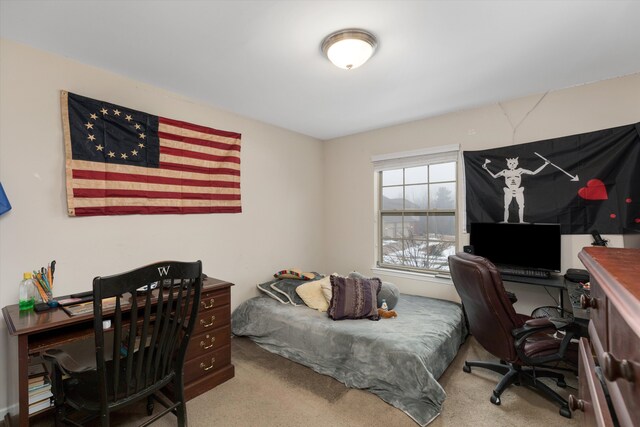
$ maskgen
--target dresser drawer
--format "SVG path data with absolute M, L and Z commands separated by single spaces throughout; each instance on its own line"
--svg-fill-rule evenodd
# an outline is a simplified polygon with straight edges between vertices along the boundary
M 226 305 L 230 305 L 230 293 L 226 288 L 221 290 L 208 291 L 203 291 L 201 295 L 200 312 L 220 307 Z
M 599 358 L 604 375 L 607 380 L 607 386 L 620 426 L 640 426 L 640 413 L 637 409 L 640 404 L 640 337 L 622 317 L 615 306 L 611 305 L 608 307 L 609 321 L 608 336 L 609 340 L 608 345 L 609 350 Z
M 581 338 L 579 344 L 579 378 L 578 399 L 574 399 L 572 395 L 569 399 L 572 411 L 579 411 L 583 412 L 583 426 L 591 426 L 606 427 L 614 425 L 612 419 L 600 381 L 597 376 L 593 355 L 590 347 L 589 342 L 586 338 Z
M 192 335 L 195 336 L 205 332 L 211 331 L 220 327 L 230 324 L 230 306 L 224 306 L 199 312 L 196 321 Z
M 193 336 L 192 337 L 187 348 L 186 359 L 187 360 L 213 352 L 221 347 L 229 345 L 231 333 L 229 324 L 227 325 L 208 332 Z
M 231 349 L 229 345 L 220 348 L 212 352 L 185 362 L 184 371 L 184 383 L 187 384 L 206 376 L 213 375 L 218 370 L 230 364 L 231 360 Z
M 597 335 L 597 341 L 601 347 L 597 350 L 608 351 L 607 334 L 607 327 L 608 323 L 607 314 L 607 307 L 608 303 L 607 298 L 602 288 L 592 277 L 590 291 L 591 298 L 595 305 L 595 307 L 592 306 L 590 310 L 590 315 L 591 323 Z M 594 339 L 593 335 L 589 336 Z

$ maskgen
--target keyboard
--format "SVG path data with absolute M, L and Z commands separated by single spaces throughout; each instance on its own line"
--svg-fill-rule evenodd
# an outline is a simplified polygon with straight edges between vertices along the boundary
M 501 274 L 527 277 L 547 279 L 551 277 L 550 271 L 535 269 L 531 269 L 512 266 L 498 265 L 496 267 Z

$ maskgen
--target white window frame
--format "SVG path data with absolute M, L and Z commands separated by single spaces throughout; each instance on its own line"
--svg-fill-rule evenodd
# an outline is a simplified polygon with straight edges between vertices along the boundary
M 375 228 L 374 265 L 374 270 L 384 270 L 402 275 L 410 275 L 416 277 L 435 277 L 444 279 L 449 277 L 448 271 L 420 270 L 399 266 L 392 266 L 381 263 L 381 202 L 380 198 L 381 190 L 380 172 L 390 170 L 448 162 L 456 162 L 456 189 L 455 224 L 455 247 L 457 248 L 460 238 L 459 231 L 459 224 L 463 207 L 460 202 L 461 180 L 459 172 L 462 161 L 459 144 L 453 144 L 444 146 L 378 155 L 373 155 L 371 159 L 374 171 L 374 224 Z

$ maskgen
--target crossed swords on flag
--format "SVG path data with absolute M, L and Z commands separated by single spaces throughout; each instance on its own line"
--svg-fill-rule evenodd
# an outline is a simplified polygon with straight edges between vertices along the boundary
M 570 174 L 566 171 L 557 165 L 547 159 L 535 151 L 534 154 L 538 156 L 546 162 L 553 166 L 571 178 L 571 181 L 579 181 L 579 176 L 577 175 L 574 176 Z M 486 165 L 492 161 L 488 159 L 485 159 L 484 165 Z

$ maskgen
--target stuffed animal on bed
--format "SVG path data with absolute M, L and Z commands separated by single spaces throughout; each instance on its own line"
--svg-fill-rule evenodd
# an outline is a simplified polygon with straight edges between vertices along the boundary
M 396 318 L 397 316 L 397 312 L 393 310 L 386 310 L 382 308 L 378 308 L 378 314 L 380 318 Z

